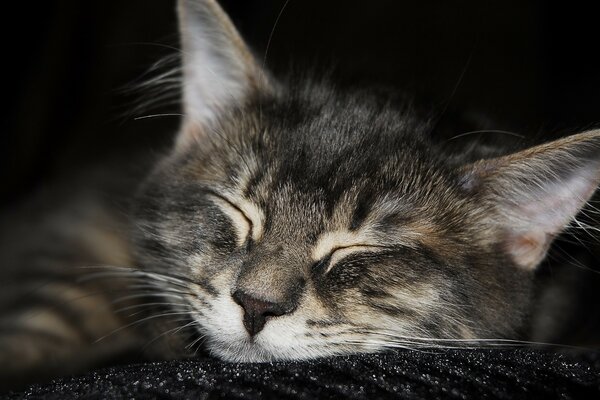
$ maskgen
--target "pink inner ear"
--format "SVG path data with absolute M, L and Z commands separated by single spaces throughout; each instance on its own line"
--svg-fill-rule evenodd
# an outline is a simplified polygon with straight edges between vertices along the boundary
M 509 212 L 524 222 L 524 231 L 540 231 L 554 235 L 563 230 L 585 204 L 594 192 L 596 185 L 591 175 L 586 171 L 576 171 L 580 173 L 562 181 L 550 181 L 541 185 L 538 183 L 529 189 L 528 193 L 517 194 L 513 200 L 516 204 L 516 209 Z
M 518 188 L 511 200 L 512 205 L 504 205 L 503 210 L 509 217 L 510 223 L 507 227 L 507 236 L 504 241 L 505 249 L 517 265 L 527 269 L 534 269 L 543 259 L 554 237 L 560 233 L 576 215 L 593 193 L 596 186 L 590 171 L 581 169 L 570 177 L 562 181 L 537 182 L 524 188 Z
M 549 235 L 541 231 L 532 231 L 527 233 L 509 235 L 509 236 L 505 241 L 505 250 L 512 258 L 515 263 L 519 266 L 526 269 L 533 270 L 544 258 L 552 239 L 551 235 Z

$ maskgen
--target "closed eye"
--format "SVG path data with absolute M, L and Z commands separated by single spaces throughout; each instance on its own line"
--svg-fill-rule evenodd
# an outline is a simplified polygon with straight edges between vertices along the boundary
M 214 202 L 231 221 L 235 231 L 238 246 L 242 246 L 250 241 L 252 237 L 253 225 L 252 220 L 237 206 L 229 200 L 217 194 L 211 193 L 210 196 Z
M 356 244 L 358 245 L 353 245 L 333 248 L 328 255 L 324 257 L 315 264 L 316 268 L 322 269 L 324 274 L 329 273 L 333 267 L 343 259 L 353 254 L 360 253 L 371 253 L 380 251 L 389 248 L 385 246 L 369 245 Z

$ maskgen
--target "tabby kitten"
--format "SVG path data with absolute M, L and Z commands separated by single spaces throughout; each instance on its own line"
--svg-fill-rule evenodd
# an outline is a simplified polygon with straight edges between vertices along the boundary
M 92 189 L 76 193 L 69 188 L 69 202 L 39 213 L 35 226 L 21 219 L 10 227 L 23 226 L 19 248 L 1 252 L 12 282 L 11 305 L 28 295 L 39 302 L 22 307 L 6 307 L 0 333 L 0 364 L 6 377 L 60 366 L 60 372 L 93 366 L 109 355 L 154 343 L 154 358 L 193 353 L 200 343 L 212 354 L 224 360 L 245 362 L 300 359 L 443 343 L 521 337 L 530 315 L 535 272 L 555 237 L 567 227 L 594 192 L 600 180 L 600 131 L 590 131 L 509 154 L 499 146 L 489 148 L 472 141 L 459 150 L 432 134 L 433 124 L 405 105 L 367 91 L 340 92 L 317 80 L 288 83 L 276 80 L 260 66 L 215 0 L 178 0 L 183 68 L 183 120 L 173 148 L 153 164 L 147 177 L 116 180 L 112 173 L 99 187 L 124 196 L 138 179 L 142 181 L 131 203 L 131 214 L 126 218 Z M 166 306 L 166 310 L 128 317 L 117 310 L 141 310 L 146 305 Z M 52 284 L 31 285 L 35 290 L 24 292 L 41 270 Z M 139 319 L 156 329 L 135 329 Z M 164 316 L 172 325 L 157 324 Z

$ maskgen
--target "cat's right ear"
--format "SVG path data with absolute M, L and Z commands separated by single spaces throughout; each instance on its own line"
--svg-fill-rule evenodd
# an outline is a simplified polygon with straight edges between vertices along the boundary
M 242 106 L 249 97 L 259 92 L 268 92 L 272 90 L 268 76 L 259 65 L 228 17 L 215 0 L 178 0 L 178 11 L 182 51 L 183 75 L 183 107 L 184 117 L 182 129 L 176 144 L 177 148 L 186 147 L 192 141 L 201 141 L 204 136 L 210 134 L 211 127 L 219 117 L 221 113 L 231 107 Z

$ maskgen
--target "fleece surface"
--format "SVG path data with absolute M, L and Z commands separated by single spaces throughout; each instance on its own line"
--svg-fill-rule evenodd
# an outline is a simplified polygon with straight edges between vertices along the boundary
M 464 349 L 462 350 L 402 351 L 387 354 L 340 357 L 314 361 L 259 364 L 234 364 L 208 359 L 143 364 L 104 369 L 81 376 L 57 380 L 45 385 L 35 385 L 23 392 L 8 394 L 8 399 L 118 399 L 122 398 L 141 399 L 147 398 L 170 399 L 262 399 L 266 398 L 319 399 L 340 398 L 363 399 L 393 398 L 410 399 L 480 399 L 485 398 L 522 399 L 600 399 L 600 353 L 596 352 L 575 355 L 557 354 L 549 351 L 525 349 Z

